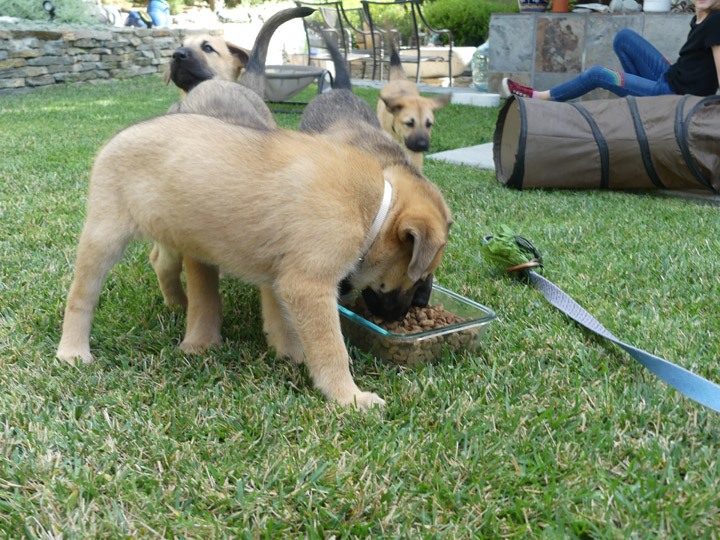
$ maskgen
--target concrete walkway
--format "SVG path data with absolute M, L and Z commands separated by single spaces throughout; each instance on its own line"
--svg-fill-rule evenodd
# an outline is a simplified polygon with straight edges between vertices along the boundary
M 424 83 L 417 84 L 420 93 L 451 94 L 451 104 L 469 105 L 481 107 L 495 107 L 499 105 L 500 101 L 500 95 L 491 93 L 480 92 L 473 87 L 462 87 L 460 86 L 448 87 L 437 86 Z M 371 88 L 379 90 L 388 82 L 363 79 L 352 79 L 351 83 L 354 87 L 365 88 Z
M 424 158 L 443 161 L 451 163 L 476 167 L 482 169 L 494 170 L 495 168 L 493 157 L 493 143 L 486 143 L 484 144 L 426 155 Z

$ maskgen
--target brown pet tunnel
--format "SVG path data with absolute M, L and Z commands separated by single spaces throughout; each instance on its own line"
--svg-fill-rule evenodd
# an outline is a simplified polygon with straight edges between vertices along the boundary
M 494 136 L 493 151 L 497 179 L 506 186 L 518 189 L 539 188 L 605 189 L 629 190 L 634 189 L 704 190 L 720 192 L 720 96 L 699 97 L 674 95 L 668 96 L 596 100 L 579 103 L 564 103 L 522 98 L 509 98 L 500 111 Z

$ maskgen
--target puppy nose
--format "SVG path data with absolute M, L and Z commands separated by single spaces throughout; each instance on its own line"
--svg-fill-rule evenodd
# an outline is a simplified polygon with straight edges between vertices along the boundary
M 406 140 L 406 145 L 410 150 L 415 151 L 427 151 L 430 146 L 430 141 L 428 137 L 417 136 Z
M 177 60 L 185 60 L 189 57 L 188 56 L 187 50 L 183 48 L 178 48 L 180 49 L 176 49 L 173 53 L 173 58 Z

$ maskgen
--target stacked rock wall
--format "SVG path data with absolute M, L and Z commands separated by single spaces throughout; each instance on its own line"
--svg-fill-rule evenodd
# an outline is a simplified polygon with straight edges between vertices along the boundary
M 173 52 L 180 44 L 186 35 L 199 32 L 222 35 L 223 30 L 150 29 L 109 27 L 98 29 L 63 27 L 39 28 L 0 27 L 0 93 L 20 92 L 59 83 L 89 83 L 112 79 L 126 78 L 162 72 L 167 68 Z

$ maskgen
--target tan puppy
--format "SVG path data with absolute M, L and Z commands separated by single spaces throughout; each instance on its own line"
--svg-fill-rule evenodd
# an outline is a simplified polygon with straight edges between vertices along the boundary
M 306 16 L 314 11 L 312 8 L 298 7 L 280 11 L 272 16 L 264 23 L 257 36 L 242 79 L 240 83 L 214 78 L 200 82 L 192 88 L 183 101 L 172 106 L 170 112 L 194 113 L 217 117 L 229 123 L 262 129 L 275 129 L 277 125 L 271 112 L 263 100 L 265 63 L 270 40 L 277 28 L 285 22 L 294 18 Z M 156 242 L 150 255 L 150 260 L 157 276 L 166 306 L 187 305 L 187 298 L 181 281 L 182 257 L 180 253 Z
M 187 36 L 181 46 L 174 51 L 172 60 L 169 67 L 163 74 L 164 83 L 168 84 L 172 80 L 181 90 L 181 98 L 199 83 L 203 81 L 215 78 L 230 81 L 237 81 L 250 56 L 250 51 L 227 42 L 219 37 L 205 34 Z
M 220 343 L 221 312 L 217 267 L 260 286 L 262 293 L 262 311 L 269 344 L 280 354 L 305 363 L 315 385 L 329 399 L 363 408 L 385 403 L 376 394 L 359 390 L 351 376 L 337 309 L 337 284 L 348 275 L 356 288 L 369 288 L 380 294 L 386 290 L 408 291 L 437 268 L 447 237 L 447 210 L 437 189 L 399 176 L 392 179 L 391 203 L 385 206 L 387 189 L 383 171 L 372 155 L 326 139 L 288 130 L 259 130 L 232 125 L 207 116 L 176 113 L 137 123 L 114 136 L 98 154 L 91 175 L 86 220 L 78 246 L 74 279 L 68 295 L 58 359 L 92 361 L 89 345 L 90 328 L 104 281 L 133 238 L 148 236 L 185 256 L 189 300 L 186 333 L 181 346 L 185 351 L 198 351 Z M 133 168 L 117 167 L 118 161 L 131 154 L 136 158 Z
M 450 94 L 445 94 L 432 98 L 422 97 L 415 83 L 408 80 L 405 74 L 397 51 L 393 48 L 391 56 L 389 82 L 381 89 L 376 111 L 382 128 L 396 140 L 406 149 L 411 160 L 418 168 L 422 170 L 423 160 L 423 152 L 429 150 L 431 133 L 435 120 L 434 111 L 445 106 L 450 100 Z

